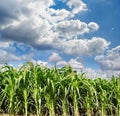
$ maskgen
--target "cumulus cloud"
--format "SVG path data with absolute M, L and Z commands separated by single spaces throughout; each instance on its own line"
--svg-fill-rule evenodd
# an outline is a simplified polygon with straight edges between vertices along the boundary
M 74 17 L 73 16 L 73 14 L 69 11 L 65 9 L 56 9 L 56 10 L 52 8 L 51 7 L 48 11 L 48 13 L 53 17 L 51 18 L 52 22 L 57 22 L 55 23 L 62 21 L 66 19 Z
M 82 35 L 89 32 L 89 29 L 87 28 L 87 24 L 83 22 L 82 22 L 79 20 L 66 20 L 68 21 L 63 21 L 59 23 L 56 25 L 56 29 L 59 33 L 61 37 L 71 38 L 76 36 L 77 38 L 78 35 Z
M 0 50 L 0 63 L 4 63 L 8 62 L 12 60 L 14 61 L 15 60 L 19 60 L 21 59 L 13 54 L 6 52 L 8 51 Z
M 69 64 L 71 65 L 73 69 L 79 70 L 83 68 L 83 66 L 81 62 L 77 61 L 77 59 L 73 59 L 73 58 L 69 60 L 68 63 Z
M 48 62 L 40 60 L 36 60 L 32 59 L 31 62 L 35 65 L 41 65 L 48 66 Z
M 75 14 L 76 14 L 82 11 L 87 10 L 87 5 L 81 0 L 70 0 L 67 2 L 67 6 L 68 4 L 69 8 L 72 8 L 72 13 Z
M 30 61 L 33 57 L 33 53 L 30 51 L 32 51 L 29 46 L 26 46 L 22 44 L 12 43 L 6 42 L 0 42 L 1 43 L 3 43 L 4 46 L 0 46 L 0 64 L 2 64 L 10 62 L 15 62 Z
M 99 25 L 97 23 L 93 22 L 91 22 L 88 24 L 84 22 L 82 22 L 79 20 L 64 20 L 66 21 L 62 21 L 56 24 L 56 29 L 59 33 L 59 36 L 63 38 L 69 38 L 67 39 L 76 38 L 80 35 L 85 35 L 83 34 L 88 33 L 92 31 L 97 31 L 99 29 Z
M 29 41 L 31 43 L 32 40 L 37 38 L 38 34 L 37 34 L 36 30 L 34 30 L 31 24 L 32 23 L 26 22 L 22 22 L 24 23 L 21 23 L 17 25 L 11 25 L 1 31 L 2 33 L 2 37 L 5 38 L 17 41 L 24 42 L 25 43 Z
M 31 56 L 29 55 L 17 56 L 4 50 L 0 50 L 0 64 L 2 64 L 12 61 L 17 61 L 26 60 L 30 60 L 31 58 Z
M 83 66 L 84 67 L 82 63 L 80 62 L 75 58 L 73 59 L 72 57 L 69 61 L 61 60 L 56 62 L 56 66 L 61 67 L 69 65 L 74 69 L 79 72 L 82 68 L 83 70 Z
M 54 26 L 55 20 L 59 19 L 59 17 L 64 17 L 61 19 L 63 19 L 67 16 L 61 16 L 63 12 L 64 13 L 68 14 L 70 13 L 65 10 L 62 10 L 56 11 L 57 16 L 51 16 L 54 14 L 50 14 L 49 11 L 50 11 L 49 6 L 53 5 L 54 4 L 52 0 L 48 0 L 34 1 L 30 0 L 24 1 L 22 0 L 20 1 L 15 2 L 13 5 L 14 0 L 11 0 L 10 8 L 9 9 L 8 5 L 4 6 L 3 4 L 3 8 L 6 12 L 6 8 L 8 12 L 12 11 L 10 10 L 16 8 L 16 10 L 22 10 L 22 4 L 25 4 L 26 7 L 25 7 L 30 13 L 30 15 L 28 16 L 21 12 L 19 14 L 15 14 L 18 19 L 11 19 L 11 22 L 7 21 L 5 25 L 5 23 L 1 25 L 0 30 L 1 38 L 2 38 L 8 41 L 15 41 L 20 42 L 31 45 L 32 47 L 43 50 L 50 49 L 54 48 L 54 43 L 58 43 L 58 39 L 57 35 L 58 36 L 57 32 L 54 32 L 54 30 L 52 30 Z M 18 2 L 21 4 L 17 8 L 13 6 L 15 5 L 16 4 L 18 4 Z M 2 2 L 5 4 L 7 4 L 8 3 L 6 2 Z M 11 8 L 12 6 L 15 8 Z M 10 16 L 8 15 L 7 15 L 8 17 Z M 5 15 L 4 18 L 6 18 Z
M 69 51 L 65 49 L 64 51 L 68 54 L 73 54 L 74 51 L 77 50 L 77 53 L 83 54 L 87 53 L 83 53 L 84 51 L 88 53 L 89 51 L 85 49 L 87 49 L 91 48 L 92 50 L 91 43 L 89 42 L 94 40 L 87 41 L 86 39 L 85 41 L 81 40 L 77 40 L 65 41 L 68 39 L 78 38 L 78 36 L 83 35 L 90 32 L 90 31 L 94 31 L 98 30 L 99 26 L 94 22 L 86 23 L 79 20 L 73 20 L 74 16 L 69 10 L 63 9 L 54 9 L 50 6 L 55 5 L 55 2 L 52 0 L 40 0 L 42 1 L 36 0 L 37 1 L 31 0 L 25 0 L 27 1 L 21 0 L 16 0 L 16 3 L 12 0 L 8 0 L 6 1 L 2 1 L 1 5 L 1 9 L 5 9 L 10 15 L 13 14 L 18 18 L 13 18 L 9 23 L 9 21 L 5 23 L 0 27 L 1 37 L 2 38 L 8 41 L 19 42 L 30 45 L 34 48 L 40 50 L 62 49 L 61 46 L 70 47 Z M 71 8 L 74 13 L 78 13 L 86 9 L 86 4 L 81 1 L 75 0 L 69 0 L 69 1 L 65 3 Z M 4 17 L 4 19 L 8 19 L 7 18 L 4 11 L 0 10 L 0 12 L 4 14 L 3 16 L 0 13 L 0 17 Z M 81 44 L 86 42 L 89 44 L 87 45 L 81 45 Z M 84 46 L 82 52 L 80 52 L 79 52 L 82 47 L 80 46 Z M 98 49 L 95 53 L 98 53 L 102 48 Z M 75 50 L 73 50 L 74 48 L 76 46 Z M 104 50 L 104 46 L 103 44 L 103 48 Z M 67 44 L 70 43 L 71 45 Z M 10 3 L 10 4 L 7 3 L 11 2 Z M 95 47 L 95 45 L 92 46 Z M 71 50 L 73 51 L 69 52 Z M 102 44 L 101 40 L 100 41 Z
M 1 17 L 0 21 L 0 25 L 2 25 L 7 24 L 7 26 L 9 22 L 10 23 L 16 20 L 18 20 L 22 17 L 20 16 L 25 16 L 23 15 L 28 16 L 29 16 L 31 11 L 26 7 L 26 3 L 21 0 L 3 0 L 5 1 L 1 1 L 0 4 L 0 19 Z
M 64 54 L 78 56 L 95 56 L 103 53 L 108 47 L 110 43 L 105 40 L 105 39 L 97 37 L 94 37 L 90 39 L 81 39 L 80 36 L 93 31 L 97 31 L 99 29 L 99 25 L 97 23 L 93 22 L 86 23 L 76 19 L 74 17 L 76 14 L 81 12 L 87 10 L 87 5 L 81 0 L 64 0 L 64 3 L 70 8 L 66 9 L 65 8 L 59 9 L 55 9 L 51 7 L 55 4 L 55 0 L 4 0 L 0 2 L 0 39 L 1 39 L 8 42 L 0 42 L 0 54 L 1 60 L 0 58 L 0 63 L 3 63 L 11 61 L 31 60 L 34 62 L 33 56 L 31 55 L 25 54 L 26 51 L 21 54 L 17 54 L 21 49 L 25 49 L 21 45 L 18 47 L 22 48 L 17 51 L 18 50 L 14 50 L 17 52 L 15 53 L 12 47 L 12 50 L 9 43 L 13 43 L 15 42 L 22 43 L 25 45 L 29 45 L 34 48 L 38 50 L 53 50 L 57 51 L 60 50 Z M 84 67 L 82 63 L 76 59 L 71 59 L 67 61 L 63 60 L 63 59 L 58 53 L 54 52 L 53 52 L 51 56 L 49 57 L 47 62 L 45 61 L 38 60 L 37 63 L 39 64 L 44 63 L 42 64 L 48 65 L 48 62 L 56 62 L 56 64 L 61 66 L 69 64 L 74 68 L 76 69 L 80 69 Z M 96 56 L 96 61 L 99 61 L 100 56 Z M 7 48 L 5 49 L 1 49 L 2 48 Z
M 51 56 L 48 58 L 48 62 L 50 63 L 51 62 L 56 63 L 56 66 L 60 67 L 68 65 L 72 66 L 73 69 L 82 69 L 83 68 L 83 64 L 79 61 L 78 62 L 77 58 L 73 58 L 75 59 L 71 58 L 71 59 L 67 61 L 63 60 L 63 59 L 58 53 L 54 52 L 53 52 Z
M 57 62 L 56 65 L 60 67 L 62 67 L 68 65 L 68 62 L 64 60 L 61 60 Z
M 98 24 L 94 22 L 90 22 L 88 25 L 88 28 L 92 29 L 91 30 L 91 31 L 95 31 L 99 29 L 99 25 Z
M 91 68 L 85 68 L 81 71 L 84 72 L 85 72 L 86 76 L 90 78 L 94 78 L 92 79 L 97 78 L 104 78 L 108 79 L 112 77 L 114 74 L 114 76 L 118 76 L 120 73 L 120 71 L 118 71 L 112 70 L 114 71 L 108 70 L 95 69 Z
M 2 38 L 9 40 L 21 42 L 29 44 L 34 47 L 38 47 L 39 40 L 46 42 L 48 40 L 46 39 L 48 36 L 51 37 L 50 39 L 52 39 L 53 35 L 55 35 L 55 33 L 52 33 L 49 23 L 50 23 L 49 20 L 48 21 L 50 15 L 48 13 L 47 17 L 45 17 L 47 13 L 46 8 L 47 8 L 52 5 L 53 5 L 53 1 L 51 0 L 43 0 L 39 1 L 27 0 L 26 1 L 20 0 L 10 0 L 10 4 L 8 4 L 9 2 L 9 0 L 5 1 L 2 1 L 2 3 L 0 5 L 2 5 L 1 9 L 0 10 L 0 17 L 3 17 L 4 21 L 5 20 L 7 20 L 5 24 L 2 22 L 0 27 L 1 37 Z M 6 19 L 10 19 L 11 12 L 13 12 L 15 16 L 15 18 L 12 18 L 11 21 L 9 21 Z M 10 15 L 2 16 L 1 12 L 2 13 L 4 14 L 5 11 L 9 13 Z M 19 13 L 15 13 L 12 11 L 10 10 L 14 9 L 16 12 L 18 11 Z M 25 9 L 29 12 L 27 12 L 24 10 L 22 9 Z M 47 44 L 51 44 L 49 41 Z M 29 16 L 26 14 L 30 14 Z M 45 19 L 45 20 L 43 19 L 44 17 Z M 22 5 L 25 4 L 24 6 Z M 49 40 L 51 41 L 53 40 Z
M 33 22 L 27 21 L 25 21 L 21 23 L 16 25 L 11 25 L 8 27 L 2 30 L 1 29 L 2 37 L 6 39 L 6 40 L 10 40 L 20 42 L 31 45 L 33 47 L 39 49 L 51 49 L 53 47 L 53 43 L 57 41 L 58 40 L 57 37 L 57 33 L 53 33 L 53 31 L 51 31 L 49 26 L 48 22 L 43 21 L 38 24 L 40 24 L 39 27 L 33 27 L 35 26 L 31 23 Z
M 116 70 L 117 71 L 118 70 L 119 72 L 120 68 L 120 63 L 119 65 L 120 59 L 120 46 L 117 46 L 117 47 L 107 51 L 108 52 L 104 55 L 99 55 L 95 57 L 96 62 L 98 62 L 103 70 Z
M 8 42 L 0 41 L 0 48 L 8 48 L 11 43 L 12 42 Z
M 72 55 L 84 55 L 89 56 L 101 54 L 107 49 L 110 43 L 111 42 L 107 42 L 105 39 L 97 37 L 93 37 L 93 38 L 89 40 L 87 39 L 83 39 L 83 40 L 81 39 L 77 40 L 79 39 L 64 41 L 64 42 L 62 46 L 64 48 L 64 52 L 67 54 Z
M 52 54 L 48 59 L 49 62 L 55 62 L 55 63 L 63 59 L 60 57 L 58 53 L 53 52 Z

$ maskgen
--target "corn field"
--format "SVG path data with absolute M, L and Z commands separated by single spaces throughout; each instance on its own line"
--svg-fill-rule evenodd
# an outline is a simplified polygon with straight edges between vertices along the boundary
M 78 74 L 69 66 L 64 67 L 60 68 L 52 67 L 54 68 L 49 68 L 45 66 L 41 65 L 33 65 L 33 63 L 29 62 L 22 66 L 18 69 L 8 65 L 5 65 L 0 68 L 0 114 L 18 115 L 22 115 L 29 116 L 27 115 L 46 116 L 120 116 L 120 76 L 116 77 L 114 77 L 114 76 L 109 79 L 98 78 L 94 79 L 88 78 L 87 77 L 84 73 L 80 74 Z

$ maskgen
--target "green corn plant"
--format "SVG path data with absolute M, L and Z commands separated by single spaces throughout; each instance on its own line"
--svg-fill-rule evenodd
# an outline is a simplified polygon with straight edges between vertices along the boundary
M 84 79 L 83 83 L 83 87 L 87 90 L 85 90 L 86 92 L 84 98 L 83 97 L 85 104 L 84 102 L 85 106 L 85 107 L 87 111 L 87 115 L 90 116 L 91 116 L 91 111 L 92 113 L 91 108 L 92 108 L 91 105 L 93 98 L 92 100 L 93 95 L 92 97 L 93 93 L 92 92 L 94 91 L 91 91 L 91 86 L 90 82 L 86 79 Z M 84 89 L 83 88 L 83 90 L 84 90 Z
M 31 88 L 32 84 L 31 86 L 31 81 L 33 77 L 32 76 L 32 68 L 34 67 L 32 63 L 28 62 L 27 64 L 23 66 L 20 70 L 21 75 L 18 77 L 20 78 L 19 91 L 21 94 L 20 95 L 23 101 L 23 106 L 25 110 L 25 112 L 24 110 L 25 116 L 27 116 L 28 112 L 29 98 L 30 93 L 31 95 L 31 90 L 32 86 Z
M 41 83 L 43 76 L 42 70 L 40 66 L 38 65 L 36 66 L 35 67 L 33 71 L 33 75 L 32 86 L 32 96 L 35 103 L 36 111 L 37 116 L 42 116 L 42 99 L 43 95 L 42 97 L 43 89 L 41 85 Z
M 62 116 L 67 116 L 68 114 L 68 99 L 67 101 L 68 97 L 67 99 L 68 89 L 66 88 L 64 88 L 64 97 L 61 99 L 62 103 L 62 108 L 63 112 Z
M 74 92 L 72 93 L 74 93 L 73 100 L 74 111 L 74 115 L 77 116 L 81 115 L 79 114 L 78 101 L 78 95 L 80 95 L 78 88 L 76 88 L 78 87 L 74 88 Z
M 120 75 L 118 78 L 114 77 L 111 79 L 111 80 L 113 87 L 112 85 L 113 95 L 113 101 L 112 102 L 114 106 L 115 113 L 118 115 L 120 115 Z
M 72 115 L 77 116 L 81 116 L 87 114 L 87 116 L 98 115 L 105 116 L 114 115 L 119 116 L 120 114 L 120 76 L 116 77 L 112 77 L 111 79 L 96 78 L 96 79 L 87 78 L 87 76 L 83 74 L 78 74 L 69 66 L 61 68 L 48 68 L 44 66 L 40 65 L 33 65 L 32 61 L 25 64 L 21 67 L 22 68 L 16 69 L 7 65 L 3 66 L 0 70 L 0 113 L 9 113 L 10 115 L 14 115 L 18 114 L 27 116 L 31 114 L 32 115 L 43 116 L 47 115 L 54 116 L 58 115 L 65 116 Z
M 105 116 L 107 114 L 107 110 L 105 110 L 109 107 L 108 94 L 107 96 L 109 89 L 109 84 L 107 80 L 103 79 L 101 79 L 99 78 L 97 82 L 97 86 L 96 87 L 98 90 L 97 89 L 98 93 L 99 105 L 100 109 L 99 107 L 101 115 Z
M 80 98 L 80 94 L 79 89 L 78 80 L 77 79 L 73 79 L 75 78 L 73 77 L 71 79 L 71 84 L 69 85 L 70 87 L 71 97 L 73 100 L 73 105 L 74 113 L 73 111 L 74 116 L 79 116 L 80 115 L 79 112 L 78 103 Z M 72 76 L 74 76 L 75 75 L 70 75 Z
M 7 79 L 6 74 L 7 73 L 5 73 L 8 68 L 5 66 L 4 66 L 0 68 L 0 112 L 4 112 L 2 111 L 6 110 L 5 107 L 6 107 L 7 99 L 7 95 L 5 91 L 6 84 L 5 84 Z M 4 110 L 3 108 L 4 107 Z
M 45 91 L 44 95 L 45 93 L 46 105 L 49 111 L 49 115 L 51 116 L 55 116 L 54 106 L 55 100 L 54 102 L 55 98 L 55 86 L 53 82 L 53 80 L 50 80 L 48 77 L 47 82 L 47 87 L 46 85 L 45 89 L 44 93 Z
M 6 69 L 7 67 L 7 69 L 4 74 L 4 75 L 6 79 L 4 81 L 4 89 L 1 94 L 1 97 L 3 93 L 3 97 L 4 96 L 2 101 L 4 101 L 4 97 L 6 99 L 8 106 L 8 113 L 12 114 L 15 113 L 15 106 L 17 106 L 16 95 L 16 90 L 18 86 L 17 79 L 16 75 L 17 77 L 17 70 L 13 69 L 13 67 L 5 66 Z
M 62 116 L 68 116 L 68 108 L 69 106 L 68 99 L 70 91 L 68 90 L 70 90 L 68 86 L 69 86 L 69 84 L 70 78 L 64 78 L 64 77 L 60 79 L 59 82 L 58 93 L 58 97 L 61 102 Z
M 117 99 L 118 103 L 117 107 L 118 111 L 118 115 L 120 115 L 120 75 L 118 79 L 117 77 L 117 83 L 116 87 L 117 86 L 116 90 L 117 92 L 116 91 L 117 95 Z

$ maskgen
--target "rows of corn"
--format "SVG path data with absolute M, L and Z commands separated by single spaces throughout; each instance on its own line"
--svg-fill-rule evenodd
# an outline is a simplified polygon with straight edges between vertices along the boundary
M 72 69 L 70 66 L 63 67 L 58 69 L 59 68 L 53 67 L 55 68 L 48 68 L 42 65 L 34 65 L 30 62 L 28 62 L 20 68 L 16 69 L 11 66 L 5 65 L 1 67 L 0 72 L 0 114 L 21 115 L 25 115 L 25 116 L 29 115 L 46 116 L 120 116 L 120 77 L 113 77 L 110 79 L 105 79 L 101 78 L 91 79 L 86 77 L 85 74 L 78 74 L 74 71 Z

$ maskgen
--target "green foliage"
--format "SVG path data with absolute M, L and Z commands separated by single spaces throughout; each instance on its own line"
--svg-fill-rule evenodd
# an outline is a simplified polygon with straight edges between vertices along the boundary
M 99 116 L 97 115 L 105 116 L 114 115 L 119 116 L 120 114 L 120 76 L 116 77 L 112 77 L 112 78 L 108 80 L 101 78 L 97 78 L 93 80 L 94 79 L 87 78 L 85 74 L 78 74 L 69 66 L 63 67 L 59 69 L 55 67 L 56 68 L 48 68 L 42 65 L 33 65 L 33 63 L 32 62 L 28 62 L 18 69 L 16 69 L 10 66 L 6 65 L 0 68 L 0 113 L 4 113 L 26 115 L 33 114 L 31 115 L 45 116 L 49 115 L 50 116 L 69 116 L 67 115 L 76 116 L 82 116 L 87 114 L 87 116 L 94 116 L 92 115 Z

